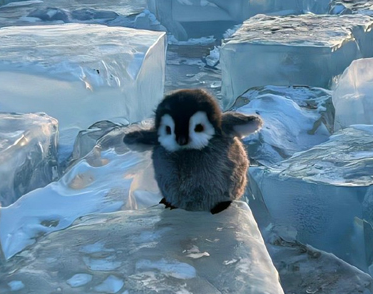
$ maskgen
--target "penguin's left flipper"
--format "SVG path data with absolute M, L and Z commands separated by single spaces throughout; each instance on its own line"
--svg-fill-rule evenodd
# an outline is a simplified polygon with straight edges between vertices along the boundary
M 246 136 L 257 131 L 261 128 L 263 124 L 263 120 L 259 116 L 255 115 L 245 115 L 240 113 L 234 112 L 225 112 L 222 116 L 222 129 L 225 134 L 229 136 L 237 137 L 241 138 Z
M 168 202 L 167 202 L 165 198 L 162 198 L 160 202 L 158 203 L 160 204 L 164 204 L 165 206 L 165 208 L 170 208 L 170 210 L 175 209 L 177 209 L 177 207 L 172 205 Z
M 216 214 L 221 212 L 228 208 L 232 202 L 233 201 L 223 201 L 225 202 L 221 202 L 214 206 L 210 211 L 212 214 Z
M 140 130 L 135 130 L 129 133 L 124 136 L 123 141 L 126 144 L 138 144 L 153 145 L 157 145 L 159 144 L 157 131 L 154 129 L 142 130 L 144 129 L 138 129 Z

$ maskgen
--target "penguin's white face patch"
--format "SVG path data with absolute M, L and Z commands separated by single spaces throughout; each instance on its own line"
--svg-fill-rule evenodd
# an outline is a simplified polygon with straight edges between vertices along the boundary
M 187 148 L 197 149 L 201 149 L 207 146 L 210 139 L 215 135 L 215 130 L 213 126 L 209 121 L 205 112 L 201 111 L 198 111 L 190 118 L 189 123 L 189 142 Z
M 177 142 L 175 132 L 175 123 L 173 119 L 170 115 L 166 114 L 161 118 L 160 125 L 158 131 L 158 140 L 161 145 L 168 151 L 173 152 L 182 149 L 201 149 L 207 146 L 210 139 L 215 135 L 215 130 L 213 126 L 209 121 L 205 112 L 199 111 L 189 118 L 189 133 L 188 144 L 180 146 Z
M 173 119 L 170 115 L 166 114 L 161 118 L 161 120 L 160 125 L 158 131 L 158 140 L 161 145 L 167 150 L 172 152 L 177 150 L 181 147 L 177 144 L 176 140 L 176 137 L 174 132 L 175 130 L 175 124 Z

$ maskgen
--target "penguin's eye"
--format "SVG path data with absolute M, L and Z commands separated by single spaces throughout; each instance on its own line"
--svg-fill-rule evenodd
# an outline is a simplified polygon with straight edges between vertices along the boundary
M 166 134 L 169 135 L 171 134 L 171 130 L 170 126 L 166 126 Z
M 195 127 L 194 131 L 197 132 L 203 132 L 204 128 L 202 124 L 197 124 Z

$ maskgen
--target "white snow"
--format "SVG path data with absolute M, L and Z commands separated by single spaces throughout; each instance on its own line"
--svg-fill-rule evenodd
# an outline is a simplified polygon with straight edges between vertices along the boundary
M 169 260 L 161 259 L 162 260 L 155 261 L 145 260 L 141 260 L 136 263 L 136 270 L 141 271 L 158 270 L 164 275 L 172 277 L 179 279 L 191 279 L 196 277 L 196 272 L 195 268 L 190 265 L 186 263 L 181 263 L 173 260 Z
M 165 33 L 97 25 L 65 24 L 66 25 L 6 27 L 0 29 L 0 82 L 2 86 L 0 90 L 0 107 L 2 111 L 33 112 L 43 111 L 59 120 L 60 131 L 73 127 L 87 128 L 96 121 L 118 117 L 123 117 L 131 122 L 139 121 L 149 116 L 163 95 L 166 44 Z M 22 79 L 22 88 L 18 85 Z
M 110 275 L 104 280 L 102 284 L 99 285 L 94 288 L 96 292 L 111 293 L 116 293 L 122 288 L 124 284 L 123 280 L 113 275 Z
M 373 33 L 371 29 L 373 25 L 373 20 L 367 16 L 355 15 L 333 16 L 306 14 L 307 15 L 281 17 L 258 15 L 244 22 L 240 29 L 224 42 L 221 49 L 220 56 L 222 72 L 222 94 L 225 98 L 224 105 L 225 110 L 231 107 L 237 97 L 251 87 L 270 85 L 301 85 L 321 87 L 327 88 L 334 77 L 342 73 L 345 68 L 355 59 L 373 56 L 373 50 L 370 45 L 373 39 Z
M 246 114 L 259 114 L 264 121 L 262 130 L 244 139 L 244 141 L 248 146 L 249 156 L 264 165 L 269 166 L 288 158 L 296 152 L 307 150 L 313 146 L 326 141 L 329 137 L 333 128 L 333 114 L 334 110 L 331 103 L 331 96 L 329 91 L 319 88 L 297 87 L 266 86 L 266 87 L 252 89 L 243 94 L 235 104 L 246 103 L 248 104 L 237 108 L 236 111 Z
M 25 287 L 22 281 L 14 280 L 15 281 L 11 281 L 8 283 L 8 287 L 9 286 L 11 291 L 17 291 L 23 289 Z
M 92 275 L 88 274 L 80 273 L 78 274 L 76 274 L 66 281 L 70 286 L 74 288 L 76 287 L 80 287 L 88 283 L 92 280 Z
M 57 156 L 58 124 L 57 120 L 43 113 L 28 114 L 0 113 L 0 206 L 6 207 L 16 201 L 20 196 L 34 189 L 42 187 L 48 184 L 58 176 Z

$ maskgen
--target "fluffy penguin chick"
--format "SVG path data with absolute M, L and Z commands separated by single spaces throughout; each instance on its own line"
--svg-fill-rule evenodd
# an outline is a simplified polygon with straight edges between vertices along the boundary
M 232 200 L 238 199 L 243 195 L 247 181 L 248 158 L 240 138 L 258 130 L 263 125 L 260 117 L 254 115 L 248 116 L 232 112 L 222 113 L 215 99 L 203 90 L 180 90 L 166 96 L 163 101 L 159 104 L 155 113 L 155 125 L 153 129 L 144 131 L 140 130 L 126 135 L 124 139 L 124 143 L 142 143 L 155 145 L 152 156 L 156 180 L 164 198 L 161 202 L 168 207 L 195 211 L 206 210 L 216 213 L 228 207 Z M 158 143 L 153 139 L 158 136 Z

